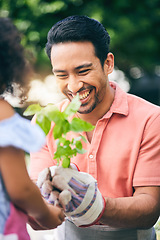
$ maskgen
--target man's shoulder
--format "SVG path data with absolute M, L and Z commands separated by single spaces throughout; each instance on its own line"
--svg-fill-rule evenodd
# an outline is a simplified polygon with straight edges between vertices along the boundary
M 160 118 L 160 106 L 154 104 L 142 98 L 131 94 L 127 94 L 128 98 L 129 110 L 130 113 L 131 111 L 134 116 L 136 115 L 140 120 L 141 116 L 143 118 L 156 118 L 158 115 Z
M 128 100 L 130 105 L 132 106 L 132 105 L 138 108 L 139 108 L 143 109 L 142 108 L 147 110 L 149 109 L 156 112 L 160 112 L 160 106 L 154 104 L 138 96 L 130 94 L 126 94 L 128 95 Z

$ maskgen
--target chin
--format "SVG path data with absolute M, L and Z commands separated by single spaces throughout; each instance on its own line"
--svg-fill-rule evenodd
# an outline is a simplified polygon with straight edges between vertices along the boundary
M 81 114 L 87 114 L 92 112 L 96 107 L 96 103 L 93 104 L 93 105 L 87 108 L 87 106 L 85 107 L 81 106 L 79 110 L 77 111 Z

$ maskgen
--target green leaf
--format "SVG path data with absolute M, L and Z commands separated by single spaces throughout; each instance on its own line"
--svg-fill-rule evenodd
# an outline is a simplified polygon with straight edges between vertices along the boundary
M 42 110 L 42 114 L 46 115 L 50 121 L 56 122 L 55 123 L 55 124 L 60 123 L 58 122 L 65 119 L 64 114 L 64 113 L 59 111 L 59 110 L 55 105 L 51 104 L 48 105 L 44 108 Z
M 87 151 L 84 149 L 80 149 L 76 148 L 77 153 L 82 154 L 83 154 Z
M 57 139 L 61 137 L 63 133 L 63 129 L 61 125 L 55 125 L 53 129 L 53 133 L 54 139 Z
M 87 142 L 86 138 L 83 136 L 81 135 L 77 137 L 73 139 L 72 138 L 72 142 L 74 145 L 76 141 L 84 140 L 82 141 Z
M 67 107 L 64 112 L 59 111 L 59 109 L 53 104 L 48 104 L 47 106 L 43 107 L 42 107 L 38 104 L 33 104 L 28 107 L 24 113 L 25 116 L 32 115 L 36 114 L 36 122 L 42 129 L 45 133 L 47 135 L 50 130 L 52 120 L 55 124 L 55 125 L 53 129 L 53 135 L 54 139 L 57 139 L 56 143 L 57 145 L 57 149 L 55 153 L 54 154 L 54 159 L 58 160 L 57 161 L 57 165 L 61 160 L 62 162 L 62 166 L 65 167 L 69 167 L 70 163 L 70 159 L 78 153 L 82 154 L 86 152 L 84 150 L 82 145 L 81 140 L 86 141 L 85 137 L 81 135 L 71 140 L 67 140 L 66 135 L 69 131 L 79 132 L 84 131 L 89 131 L 94 129 L 95 128 L 91 124 L 86 122 L 81 119 L 75 118 L 74 117 L 70 123 L 67 118 L 72 115 L 76 113 L 79 108 L 81 104 L 80 100 L 79 99 L 79 95 L 77 94 L 75 98 L 72 101 Z
M 64 158 L 62 163 L 62 167 L 67 168 L 70 166 L 70 159 L 68 158 Z
M 70 125 L 68 121 L 66 120 L 64 120 L 63 123 L 62 128 L 63 126 L 63 134 L 65 134 L 70 131 Z
M 50 130 L 51 124 L 50 120 L 44 115 L 38 114 L 37 113 L 36 123 L 39 125 L 46 135 L 47 135 Z
M 57 141 L 57 145 L 60 144 L 58 145 L 63 144 L 63 145 L 68 141 L 71 142 L 69 140 L 65 140 L 67 139 L 64 137 L 60 137 Z
M 80 107 L 81 105 L 81 103 L 79 99 L 79 94 L 77 94 L 66 108 L 64 111 L 64 113 L 68 116 L 70 116 L 76 113 Z
M 81 141 L 76 141 L 76 145 L 75 143 L 76 147 L 77 148 L 81 150 L 82 149 L 82 145 Z
M 24 111 L 23 115 L 26 116 L 30 116 L 35 114 L 41 111 L 42 107 L 38 104 L 33 104 L 29 106 L 28 106 L 26 110 Z
M 81 139 L 86 143 L 87 141 L 85 137 L 81 135 Z
M 58 145 L 57 148 L 56 152 L 54 154 L 54 159 L 61 159 L 64 154 L 64 150 L 63 146 Z
M 70 124 L 71 131 L 78 132 L 86 131 L 84 132 L 90 131 L 94 129 L 94 126 L 91 124 L 87 122 L 82 120 L 83 119 L 77 118 L 73 118 Z
M 53 135 L 55 139 L 62 137 L 62 134 L 65 134 L 70 131 L 70 125 L 68 121 L 64 119 L 65 120 L 58 120 L 60 121 L 56 124 L 55 125 L 53 131 Z
M 68 146 L 72 143 L 68 140 L 64 140 L 66 141 L 63 141 L 63 146 L 66 147 L 64 146 Z M 61 143 L 62 143 L 62 142 L 61 141 Z

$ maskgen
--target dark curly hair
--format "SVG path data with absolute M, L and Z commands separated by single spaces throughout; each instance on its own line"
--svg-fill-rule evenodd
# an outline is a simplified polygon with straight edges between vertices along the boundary
M 1 94 L 5 91 L 13 94 L 14 92 L 13 83 L 17 83 L 20 87 L 21 91 L 20 97 L 22 97 L 22 98 L 27 94 L 28 90 L 28 81 L 27 77 L 29 77 L 30 68 L 24 56 L 24 49 L 21 44 L 20 42 L 21 42 L 20 34 L 15 26 L 9 18 L 2 18 L 1 16 L 0 21 L 0 94 Z
M 49 58 L 50 58 L 51 53 L 51 49 L 53 45 L 61 42 L 73 42 L 84 41 L 88 41 L 92 43 L 94 47 L 96 56 L 100 59 L 100 60 L 102 67 L 109 51 L 110 37 L 108 33 L 102 24 L 96 20 L 88 17 L 86 16 L 73 15 L 66 18 L 58 22 L 54 25 L 52 27 L 48 33 L 48 35 L 46 47 L 46 51 Z

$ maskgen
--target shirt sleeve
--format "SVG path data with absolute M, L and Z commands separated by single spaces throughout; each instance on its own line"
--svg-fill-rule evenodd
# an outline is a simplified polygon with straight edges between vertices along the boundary
M 22 117 L 17 113 L 16 112 L 13 116 L 7 119 L 0 121 L 0 146 L 2 147 L 13 146 L 17 148 L 19 148 L 29 153 L 30 151 L 35 152 L 39 150 L 45 143 L 45 135 L 38 125 L 32 125 L 30 121 L 31 120 L 26 119 Z
M 143 137 L 141 144 L 141 148 L 140 149 L 138 158 L 133 179 L 133 186 L 149 186 L 153 185 L 158 186 L 160 181 L 160 115 L 156 116 L 155 116 L 148 120 L 145 127 Z

